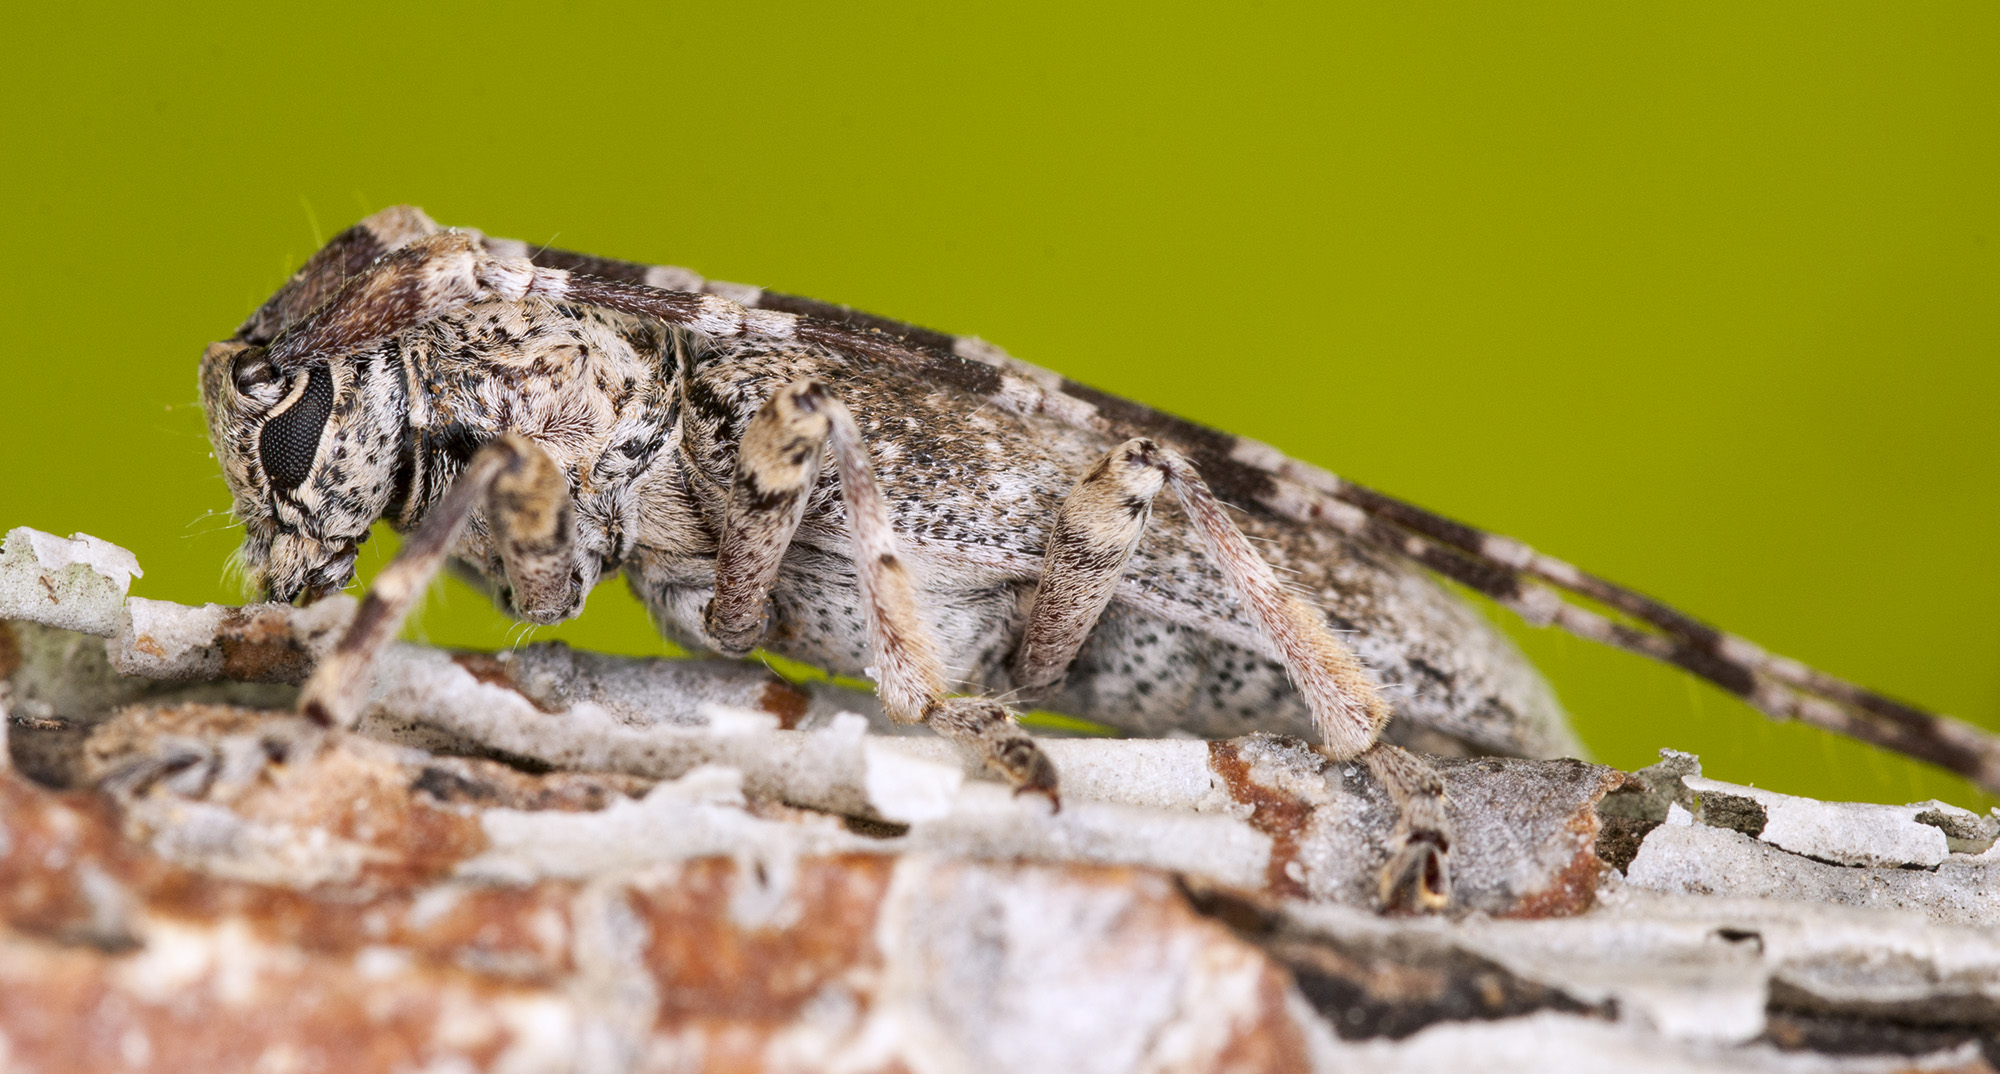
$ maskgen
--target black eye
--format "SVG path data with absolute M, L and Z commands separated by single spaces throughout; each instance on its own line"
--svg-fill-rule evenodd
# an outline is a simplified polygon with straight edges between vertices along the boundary
M 276 380 L 276 372 L 266 356 L 265 348 L 255 347 L 244 351 L 236 357 L 232 371 L 233 383 L 239 394 L 248 395 L 257 389 L 268 386 Z
M 286 491 L 297 488 L 309 474 L 319 441 L 330 414 L 333 400 L 333 388 L 330 375 L 324 365 L 311 369 L 306 387 L 289 406 L 268 418 L 260 431 L 259 454 L 265 472 L 275 490 Z

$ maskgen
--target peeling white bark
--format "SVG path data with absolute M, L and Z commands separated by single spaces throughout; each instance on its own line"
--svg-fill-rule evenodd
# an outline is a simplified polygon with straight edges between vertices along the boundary
M 0 619 L 26 619 L 78 632 L 106 636 L 115 633 L 124 619 L 123 605 L 132 577 L 142 574 L 132 553 L 89 535 L 77 534 L 65 539 L 23 526 L 9 531 L 0 547 Z

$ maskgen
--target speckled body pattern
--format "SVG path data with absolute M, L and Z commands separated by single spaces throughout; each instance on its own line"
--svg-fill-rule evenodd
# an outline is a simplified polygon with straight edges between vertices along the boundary
M 1009 691 L 1008 658 L 1017 644 L 1057 509 L 1080 476 L 1123 438 L 1036 413 L 1011 413 L 959 388 L 868 365 L 838 353 L 784 350 L 751 344 L 713 348 L 688 370 L 679 431 L 680 466 L 660 476 L 653 500 L 684 494 L 695 518 L 719 512 L 743 421 L 776 386 L 808 374 L 837 385 L 867 436 L 898 534 L 924 594 L 923 609 L 953 678 L 973 689 Z M 1113 598 L 1063 683 L 1034 703 L 1144 733 L 1240 734 L 1257 728 L 1310 735 L 1309 715 L 1213 565 L 1203 557 L 1181 505 L 1161 499 Z M 1561 752 L 1560 716 L 1547 690 L 1497 631 L 1409 564 L 1314 527 L 1245 513 L 1236 519 L 1275 567 L 1314 599 L 1385 684 L 1406 688 L 1394 694 L 1399 717 L 1481 747 L 1502 752 Z M 855 675 L 868 665 L 868 651 L 830 485 L 823 479 L 773 592 L 776 614 L 765 644 L 778 653 Z M 707 599 L 704 561 L 650 535 L 639 540 L 633 583 L 664 628 L 680 641 L 700 647 L 699 611 Z
M 1396 713 L 1386 737 L 1428 749 L 1553 756 L 1578 749 L 1546 684 L 1497 630 L 1405 557 L 1313 520 L 1321 493 L 1281 475 L 1220 456 L 1205 429 L 1177 438 L 1126 420 L 1142 407 L 1053 387 L 1063 381 L 969 340 L 927 364 L 889 361 L 804 339 L 725 338 L 610 309 L 533 294 L 473 302 L 331 360 L 333 411 L 309 477 L 293 492 L 272 496 L 254 445 L 255 429 L 304 388 L 276 400 L 229 390 L 230 359 L 246 346 L 268 346 L 281 362 L 285 331 L 327 300 L 331 279 L 438 230 L 415 210 L 390 210 L 345 233 L 203 363 L 212 430 L 248 533 L 244 557 L 269 590 L 283 596 L 345 584 L 356 543 L 378 517 L 405 531 L 421 521 L 480 445 L 507 431 L 533 439 L 566 475 L 575 509 L 575 604 L 555 609 L 514 608 L 488 526 L 476 515 L 453 551 L 510 610 L 544 622 L 576 614 L 592 584 L 622 571 L 665 635 L 693 649 L 718 648 L 702 627 L 714 583 L 717 534 L 746 425 L 777 388 L 809 376 L 833 385 L 858 422 L 949 680 L 969 692 L 1016 691 L 1009 669 L 1060 505 L 1085 472 L 1135 432 L 1151 435 L 1195 462 L 1260 552 L 1326 619 L 1383 685 Z M 1311 713 L 1213 563 L 1203 555 L 1181 502 L 1160 498 L 1102 617 L 1060 683 L 1011 698 L 1145 734 L 1233 735 L 1260 729 L 1312 736 Z M 764 647 L 841 674 L 866 675 L 873 659 L 832 467 L 819 475 L 773 587 Z M 546 252 L 536 263 L 741 297 L 750 289 L 708 283 L 684 271 Z M 517 243 L 480 239 L 490 254 L 524 254 Z

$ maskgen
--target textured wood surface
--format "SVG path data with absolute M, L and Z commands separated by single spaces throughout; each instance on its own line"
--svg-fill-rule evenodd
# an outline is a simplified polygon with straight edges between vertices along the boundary
M 1437 918 L 1383 918 L 1369 904 L 1391 819 L 1386 796 L 1361 766 L 1329 764 L 1296 741 L 1260 735 L 1225 741 L 1046 739 L 1067 788 L 1061 813 L 981 778 L 938 740 L 886 734 L 865 696 L 792 687 L 743 664 L 625 660 L 544 647 L 486 656 L 400 646 L 385 660 L 362 735 L 329 734 L 288 714 L 291 687 L 329 633 L 326 609 L 197 609 L 123 599 L 123 584 L 88 561 L 62 564 L 56 587 L 0 571 L 0 663 L 13 763 L 0 773 L 0 1070 L 987 1071 L 1586 1070 L 1993 1070 L 2000 1062 L 2000 877 L 1994 820 L 1937 803 L 1891 806 L 1822 803 L 1706 780 L 1684 754 L 1632 775 L 1574 761 L 1445 761 L 1458 833 L 1454 912 Z

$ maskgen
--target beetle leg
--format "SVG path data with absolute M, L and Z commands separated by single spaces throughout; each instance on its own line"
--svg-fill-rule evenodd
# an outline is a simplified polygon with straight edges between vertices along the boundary
M 1392 794 L 1399 813 L 1391 859 L 1382 872 L 1381 893 L 1385 910 L 1404 905 L 1425 911 L 1442 910 L 1449 902 L 1448 854 L 1451 838 L 1442 781 L 1424 758 L 1376 739 L 1392 714 L 1372 676 L 1327 626 L 1324 614 L 1287 589 L 1235 525 L 1191 465 L 1177 453 L 1167 452 L 1166 479 L 1194 521 L 1203 546 L 1279 653 L 1289 675 L 1307 699 L 1321 738 L 1320 750 L 1335 761 L 1359 757 Z
M 1379 742 L 1358 757 L 1391 794 L 1399 815 L 1390 840 L 1391 855 L 1380 876 L 1379 905 L 1385 910 L 1441 911 L 1448 907 L 1450 898 L 1449 856 L 1452 828 L 1445 809 L 1448 803 L 1438 771 L 1424 758 L 1387 742 Z
M 555 621 L 574 611 L 583 596 L 572 566 L 573 510 L 564 476 L 537 444 L 523 436 L 506 433 L 483 446 L 422 524 L 404 542 L 396 557 L 375 579 L 344 636 L 315 669 L 300 694 L 300 711 L 321 724 L 344 729 L 353 727 L 366 703 L 374 658 L 396 633 L 439 569 L 474 510 L 483 507 L 504 567 L 516 613 L 535 621 Z
M 1203 548 L 1275 650 L 1311 707 L 1324 750 L 1338 760 L 1352 759 L 1371 746 L 1392 713 L 1369 673 L 1326 626 L 1324 614 L 1285 587 L 1232 521 L 1190 463 L 1177 452 L 1142 437 L 1120 445 L 1086 474 L 1061 507 L 1045 553 L 1043 573 L 1013 665 L 1016 683 L 1032 689 L 1054 683 L 1074 657 L 1110 599 L 1144 527 L 1152 497 L 1169 484 L 1190 514 Z
M 1059 510 L 1046 550 L 1039 583 L 1030 605 L 1026 627 L 1011 664 L 1015 685 L 1032 690 L 1055 684 L 1073 661 L 1110 600 L 1150 516 L 1150 503 L 1164 485 L 1163 452 L 1152 440 L 1134 439 L 1120 445 L 1097 463 L 1080 479 Z
M 575 617 L 581 610 L 588 591 L 577 565 L 574 508 L 565 474 L 535 442 L 515 433 L 497 439 L 504 461 L 494 475 L 483 507 L 505 583 L 499 597 L 506 610 L 517 619 L 538 624 L 553 624 Z
M 1286 588 L 1229 517 L 1192 465 L 1181 454 L 1141 437 L 1118 446 L 1083 477 L 1061 507 L 1045 553 L 1043 572 L 1012 667 L 1017 684 L 1032 689 L 1054 684 L 1074 658 L 1106 606 L 1147 522 L 1151 500 L 1169 485 L 1194 521 L 1202 546 L 1274 648 L 1311 709 L 1324 753 L 1334 760 L 1362 759 L 1390 792 L 1400 813 L 1391 859 L 1382 876 L 1381 896 L 1384 908 L 1442 909 L 1448 902 L 1450 829 L 1441 779 L 1423 758 L 1377 740 L 1392 712 L 1371 675 L 1326 625 L 1324 614 Z
M 703 619 L 718 646 L 747 651 L 761 634 L 766 598 L 779 563 L 796 530 L 826 446 L 834 453 L 875 666 L 874 675 L 885 711 L 899 722 L 921 722 L 978 756 L 1023 792 L 1034 791 L 1058 799 L 1055 767 L 1003 705 L 986 698 L 949 696 L 933 640 L 917 613 L 915 585 L 898 550 L 887 508 L 875 479 L 866 444 L 849 411 L 821 381 L 802 380 L 783 387 L 756 415 L 744 437 L 718 550 L 715 594 Z
M 816 387 L 804 382 L 781 389 L 755 414 L 742 439 L 718 543 L 714 595 L 704 612 L 704 629 L 714 650 L 738 658 L 750 652 L 760 641 L 766 624 L 769 593 L 784 553 L 796 533 L 819 473 L 831 426 Z

